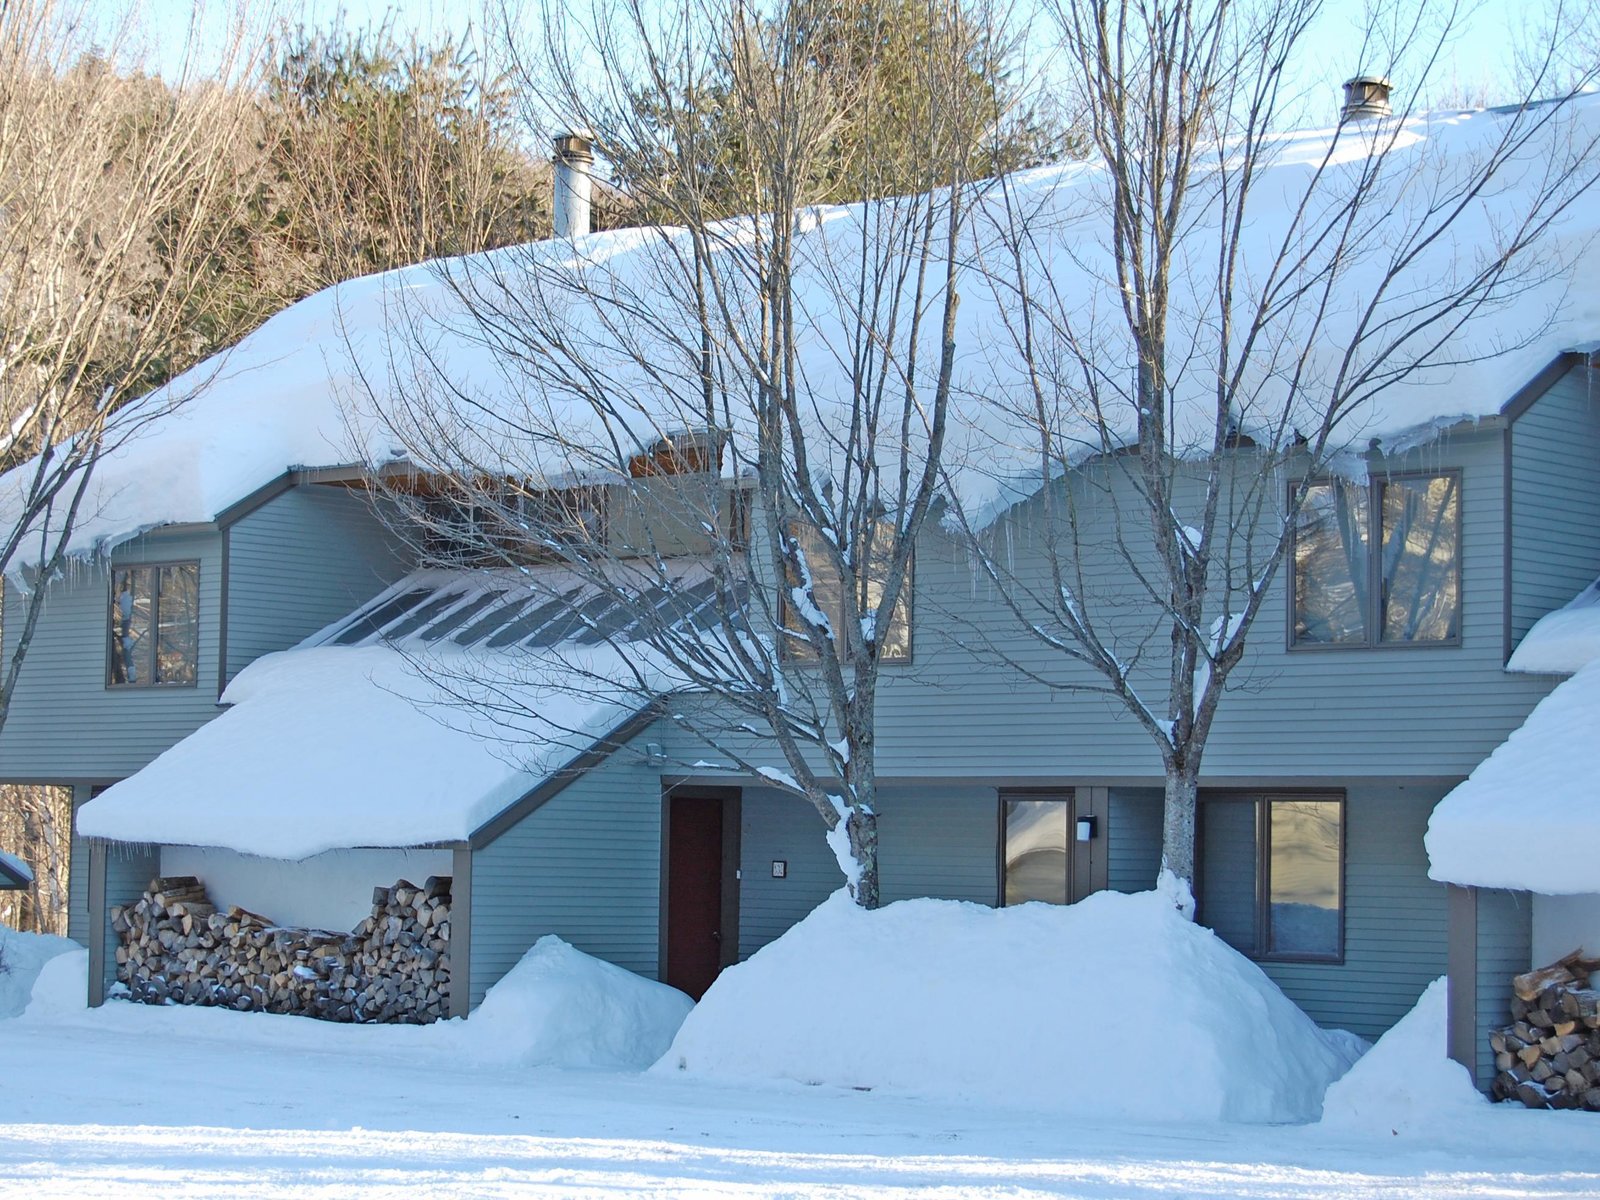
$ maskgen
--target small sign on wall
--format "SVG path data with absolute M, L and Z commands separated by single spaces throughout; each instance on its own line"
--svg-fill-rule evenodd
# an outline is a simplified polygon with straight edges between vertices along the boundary
M 786 878 L 787 874 L 787 860 L 772 860 L 771 865 L 771 877 L 777 879 Z

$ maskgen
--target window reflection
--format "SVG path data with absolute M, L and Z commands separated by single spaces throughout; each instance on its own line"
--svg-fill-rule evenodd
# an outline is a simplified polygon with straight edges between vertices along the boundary
M 1341 804 L 1332 800 L 1274 799 L 1269 806 L 1270 860 L 1269 870 L 1270 908 L 1269 953 L 1309 957 L 1338 957 L 1340 947 L 1339 929 L 1341 900 Z
M 160 684 L 192 684 L 196 682 L 198 653 L 198 564 L 190 563 L 156 567 L 123 568 L 113 571 L 110 613 L 111 652 L 110 683 L 122 686 L 150 686 Z
M 850 626 L 845 615 L 852 610 L 840 571 L 834 567 L 831 546 L 816 527 L 798 522 L 789 530 L 796 540 L 811 575 L 812 589 L 819 610 L 826 615 L 836 635 Z M 913 565 L 909 562 L 888 630 L 879 639 L 879 660 L 888 662 L 905 661 L 911 658 L 910 600 L 913 589 Z M 863 615 L 873 614 L 884 597 L 893 545 L 894 527 L 888 522 L 879 522 L 866 573 Z M 787 641 L 794 658 L 813 659 L 814 651 L 805 637 L 805 626 L 797 607 L 802 601 L 798 577 L 791 572 L 788 592 L 782 603 L 785 628 L 796 635 Z
M 1453 474 L 1377 480 L 1363 486 L 1328 480 L 1309 485 L 1296 525 L 1293 561 L 1294 642 L 1303 645 L 1359 645 L 1454 641 L 1459 635 L 1459 479 Z
M 1382 636 L 1385 641 L 1440 641 L 1453 639 L 1457 635 L 1458 592 L 1458 480 L 1451 475 L 1391 481 L 1383 487 L 1383 547 Z
M 1296 641 L 1316 643 L 1362 642 L 1366 638 L 1365 619 L 1368 585 L 1366 488 L 1330 481 L 1309 487 L 1296 531 L 1295 552 L 1296 614 Z
M 1065 905 L 1069 900 L 1069 844 L 1068 835 L 1070 800 L 1065 799 L 1007 799 L 1005 803 L 1004 864 L 1004 903 L 1010 905 L 1034 901 Z

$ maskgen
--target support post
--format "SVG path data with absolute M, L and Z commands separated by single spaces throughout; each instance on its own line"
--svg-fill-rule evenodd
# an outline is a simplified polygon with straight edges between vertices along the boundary
M 101 1007 L 106 997 L 106 943 L 108 920 L 106 906 L 107 843 L 99 838 L 89 842 L 88 930 L 89 955 L 87 1004 L 92 1008 Z
M 471 953 L 473 906 L 472 901 L 472 865 L 473 851 L 469 848 L 456 848 L 453 852 L 452 901 L 450 916 L 450 984 L 448 1017 L 468 1017 L 471 1005 Z
M 1477 1082 L 1478 1051 L 1480 1036 L 1477 1008 L 1477 947 L 1478 937 L 1477 888 L 1449 885 L 1448 890 L 1447 960 L 1447 1050 L 1450 1057 L 1465 1067 Z

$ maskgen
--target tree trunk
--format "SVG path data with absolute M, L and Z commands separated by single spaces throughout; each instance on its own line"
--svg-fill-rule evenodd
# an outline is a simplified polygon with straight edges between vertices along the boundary
M 866 909 L 876 909 L 880 903 L 878 856 L 878 837 L 875 811 L 870 807 L 851 808 L 847 819 L 846 830 L 850 849 L 858 869 L 858 877 L 852 887 L 852 894 L 857 904 Z
M 1171 875 L 1182 888 L 1183 894 L 1178 897 L 1178 905 L 1188 916 L 1193 917 L 1198 782 L 1190 772 L 1176 765 L 1169 765 L 1166 772 L 1164 803 L 1162 864 L 1162 875 Z

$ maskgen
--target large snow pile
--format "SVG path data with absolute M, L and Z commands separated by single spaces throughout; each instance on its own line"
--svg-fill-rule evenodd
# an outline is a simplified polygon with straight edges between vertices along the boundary
M 27 1008 L 40 972 L 51 960 L 75 951 L 83 952 L 77 943 L 69 939 L 47 935 L 18 932 L 0 924 L 0 1018 L 16 1017 Z
M 1143 1120 L 1305 1121 L 1317 1117 L 1326 1088 L 1352 1061 L 1348 1041 L 1323 1034 L 1260 970 L 1209 931 L 1182 918 L 1164 893 L 1100 893 L 1072 906 L 1029 904 L 1000 910 L 956 901 L 910 900 L 866 913 L 840 892 L 746 962 L 725 971 L 689 1017 L 657 1069 L 889 1089 L 967 1101 Z
M 25 1013 L 27 1019 L 53 1019 L 84 1012 L 88 1006 L 88 951 L 72 942 L 72 949 L 45 962 L 33 984 Z
M 1432 879 L 1470 886 L 1531 890 L 1548 894 L 1600 893 L 1600 794 L 1595 785 L 1600 762 L 1600 660 L 1582 668 L 1543 699 L 1519 728 L 1433 809 L 1425 839 Z
M 1541 618 L 1522 639 L 1507 664 L 1508 671 L 1570 675 L 1600 657 L 1600 580 L 1596 580 L 1569 603 Z
M 427 469 L 443 465 L 425 446 L 453 440 L 474 466 L 552 479 L 615 471 L 665 433 L 703 426 L 700 362 L 685 232 L 629 228 L 412 267 L 331 287 L 276 315 L 226 356 L 208 360 L 144 402 L 144 412 L 188 402 L 96 466 L 68 552 L 93 553 L 161 522 L 205 521 L 291 467 L 408 459 Z M 1272 136 L 1250 189 L 1237 277 L 1280 280 L 1283 299 L 1239 366 L 1244 389 L 1234 415 L 1243 434 L 1274 442 L 1316 428 L 1324 381 L 1371 370 L 1392 379 L 1423 358 L 1403 387 L 1373 388 L 1345 413 L 1337 434 L 1348 447 L 1404 446 L 1449 423 L 1492 414 L 1561 350 L 1592 337 L 1600 322 L 1600 275 L 1589 258 L 1597 206 L 1577 202 L 1556 215 L 1538 200 L 1564 150 L 1587 143 L 1600 119 L 1600 101 L 1585 97 L 1558 110 L 1445 112 Z M 1136 351 L 1119 316 L 1123 299 L 1107 231 L 1107 173 L 1092 162 L 1022 172 L 972 198 L 961 246 L 953 394 L 961 398 L 947 434 L 947 474 L 958 505 L 978 522 L 1037 489 L 1040 476 L 1027 364 L 1015 340 L 1022 280 L 982 274 L 1006 261 L 1001 243 L 1020 246 L 1027 292 L 1053 308 L 1040 314 L 1094 360 L 1103 389 L 1134 375 Z M 803 336 L 797 348 L 806 388 L 797 418 L 815 431 L 849 426 L 858 389 L 843 374 L 860 337 L 855 284 L 915 266 L 883 231 L 884 210 L 856 206 L 810 211 L 796 230 L 795 306 Z M 1195 175 L 1168 303 L 1170 429 L 1177 446 L 1210 444 L 1215 405 L 1216 271 L 1223 220 L 1217 206 L 1241 181 L 1212 171 L 1218 152 Z M 1539 229 L 1531 260 L 1562 263 L 1562 271 L 1514 275 L 1513 304 L 1485 304 L 1459 326 L 1426 309 L 1444 284 L 1478 271 L 1480 255 L 1530 227 Z M 1132 396 L 1102 392 L 1077 412 L 1065 387 L 1062 442 L 1096 453 L 1128 441 L 1138 424 Z M 723 309 L 759 322 L 749 267 L 754 222 L 737 218 L 712 233 Z M 924 320 L 915 362 L 904 346 L 894 367 L 925 395 L 939 366 L 940 321 Z M 1338 272 L 1333 294 L 1282 273 L 1282 246 L 1303 246 L 1305 270 Z M 552 346 L 601 394 L 593 404 L 550 382 Z M 877 443 L 918 456 L 926 430 L 902 436 L 892 404 Z M 0 480 L 0 525 L 9 524 L 28 476 L 24 467 Z M 729 414 L 735 455 L 749 454 L 752 413 Z M 1461 189 L 1460 219 L 1441 231 L 1439 194 Z M 538 330 L 546 343 L 495 345 L 513 327 Z M 743 371 L 733 336 L 716 339 L 730 375 Z M 1352 188 L 1369 193 L 1358 220 L 1340 226 Z M 1468 186 L 1482 161 L 1502 164 L 1489 187 Z M 461 400 L 472 421 L 436 409 L 440 396 Z M 477 295 L 490 327 L 474 323 L 461 297 Z M 1455 340 L 1433 351 L 1434 326 L 1448 325 Z M 1390 347 L 1399 329 L 1421 326 L 1423 336 Z M 862 264 L 861 245 L 877 247 L 886 262 Z M 814 471 L 843 476 L 843 462 L 816 461 Z M 810 447 L 823 460 L 839 443 L 817 438 Z M 1524 146 L 1522 127 L 1546 123 Z M 1396 245 L 1415 249 L 1397 269 Z
M 1447 1026 L 1447 986 L 1444 977 L 1430 984 L 1411 1011 L 1396 1024 L 1344 1076 L 1329 1086 L 1324 1102 L 1322 1123 L 1326 1126 L 1402 1132 L 1423 1132 L 1443 1129 L 1462 1114 L 1488 1105 L 1464 1067 L 1450 1059 L 1446 1052 Z
M 578 951 L 554 934 L 540 939 L 505 977 L 490 989 L 479 1007 L 456 1032 L 465 1055 L 484 1064 L 602 1068 L 643 1070 L 665 1052 L 694 1003 L 682 992 Z

